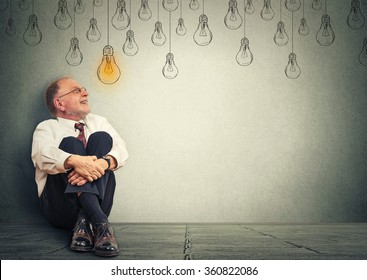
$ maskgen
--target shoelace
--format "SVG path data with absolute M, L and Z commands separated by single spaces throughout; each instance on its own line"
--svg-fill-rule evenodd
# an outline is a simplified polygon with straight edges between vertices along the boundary
M 79 221 L 75 226 L 73 230 L 73 232 L 88 232 L 87 228 L 87 224 L 86 220 L 82 219 L 84 220 Z
M 97 227 L 97 233 L 98 233 L 97 237 L 98 239 L 102 237 L 111 237 L 112 235 L 109 229 L 109 228 L 108 224 L 104 223 L 103 223 Z

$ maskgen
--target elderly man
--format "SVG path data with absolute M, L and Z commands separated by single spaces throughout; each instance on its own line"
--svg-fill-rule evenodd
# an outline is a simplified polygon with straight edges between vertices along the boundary
M 64 77 L 51 83 L 45 92 L 45 102 L 51 113 L 55 118 L 41 122 L 34 131 L 32 147 L 32 158 L 35 168 L 35 178 L 40 199 L 41 210 L 46 218 L 53 226 L 65 228 L 73 228 L 73 233 L 70 248 L 76 251 L 91 251 L 100 256 L 118 256 L 119 250 L 113 230 L 108 220 L 112 207 L 114 194 L 116 185 L 114 171 L 124 165 L 128 157 L 124 141 L 110 124 L 106 118 L 91 113 L 88 101 L 88 91 L 75 80 L 69 77 Z

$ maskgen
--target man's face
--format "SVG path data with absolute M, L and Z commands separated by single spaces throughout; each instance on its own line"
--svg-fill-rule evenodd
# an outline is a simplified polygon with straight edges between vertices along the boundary
M 59 82 L 59 90 L 55 97 L 55 101 L 58 106 L 57 106 L 59 113 L 57 116 L 78 121 L 82 119 L 90 112 L 90 108 L 88 102 L 88 92 L 76 81 L 72 79 L 64 79 Z

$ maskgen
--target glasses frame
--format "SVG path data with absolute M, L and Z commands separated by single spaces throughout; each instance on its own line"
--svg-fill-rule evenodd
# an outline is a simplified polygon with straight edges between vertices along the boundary
M 80 94 L 84 91 L 86 91 L 86 88 L 84 87 L 79 87 L 81 88 L 76 88 L 66 93 L 61 95 L 62 96 L 57 97 L 57 99 L 59 99 L 71 93 L 75 93 Z

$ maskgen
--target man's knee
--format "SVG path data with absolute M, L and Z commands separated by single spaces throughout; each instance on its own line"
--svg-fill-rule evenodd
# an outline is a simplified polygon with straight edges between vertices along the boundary
M 106 132 L 102 131 L 98 131 L 93 133 L 89 136 L 88 143 L 91 142 L 97 142 L 95 141 L 101 142 L 106 145 L 111 145 L 112 147 L 112 137 Z
M 88 139 L 87 146 L 87 153 L 91 155 L 96 155 L 97 157 L 101 157 L 107 154 L 112 148 L 113 144 L 113 139 L 107 132 L 99 131 L 90 135 Z
M 70 136 L 71 137 L 64 137 L 59 146 L 60 149 L 64 151 L 69 153 L 76 154 L 84 155 L 85 153 L 85 149 L 83 144 L 81 141 L 74 137 Z

